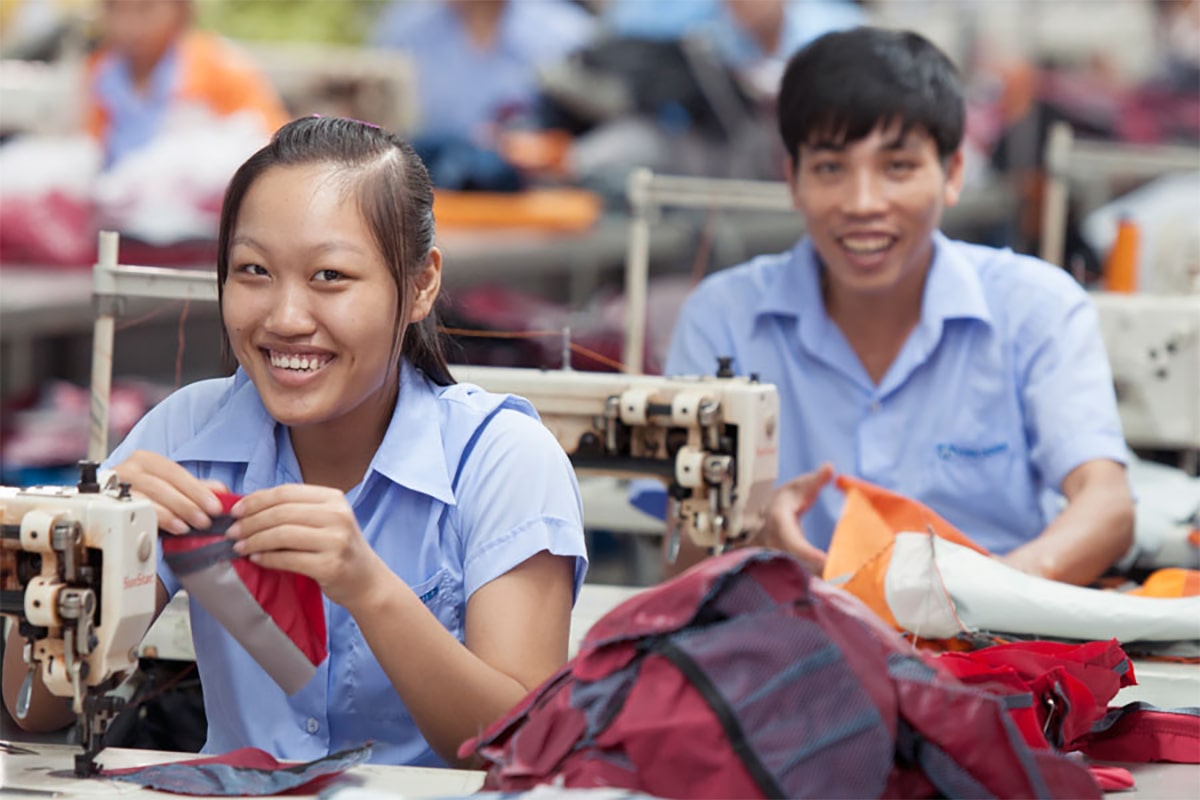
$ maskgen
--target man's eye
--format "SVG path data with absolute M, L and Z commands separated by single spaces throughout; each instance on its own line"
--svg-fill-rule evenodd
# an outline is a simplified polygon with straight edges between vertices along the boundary
M 888 167 L 891 172 L 908 172 L 914 170 L 917 166 L 915 162 L 907 160 L 899 160 L 889 162 Z
M 833 174 L 840 170 L 840 165 L 835 162 L 819 162 L 813 165 L 813 172 L 819 175 L 824 175 Z
M 329 282 L 338 280 L 344 277 L 342 272 L 332 269 L 322 269 L 315 274 L 314 278 L 318 281 Z

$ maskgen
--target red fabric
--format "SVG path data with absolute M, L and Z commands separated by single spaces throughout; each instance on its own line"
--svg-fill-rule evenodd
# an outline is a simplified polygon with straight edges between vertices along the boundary
M 1132 773 L 1128 770 L 1120 767 L 1091 765 L 1088 770 L 1103 791 L 1108 792 L 1125 790 L 1133 788 L 1135 783 Z
M 286 571 L 263 568 L 244 558 L 234 558 L 232 564 L 240 579 L 258 603 L 306 656 L 314 666 L 322 663 L 327 656 L 326 627 L 322 593 L 318 584 L 309 577 Z M 203 547 L 223 538 L 223 534 L 209 535 L 161 536 L 162 547 L 166 553 L 182 552 Z M 228 493 L 217 493 L 224 513 L 228 515 L 241 496 Z
M 209 764 L 220 764 L 237 768 L 264 769 L 276 769 L 283 765 L 266 751 L 257 748 L 247 747 L 232 751 L 223 755 L 203 757 L 181 761 L 168 762 L 180 766 L 197 766 Z M 144 766 L 132 767 L 102 770 L 105 776 L 115 776 L 131 774 L 147 768 Z
M 1120 689 L 1136 683 L 1132 665 L 1116 640 L 1075 645 L 1050 642 L 1017 642 L 998 645 L 971 652 L 944 653 L 937 659 L 962 681 L 1001 694 L 1031 693 L 1034 700 L 1032 708 L 1016 708 L 1011 715 L 1020 727 L 1027 742 L 1034 746 L 1051 746 L 1064 751 L 1075 750 L 1097 720 L 1105 715 L 1108 703 Z
M 1116 717 L 1116 721 L 1102 731 L 1094 731 L 1080 749 L 1094 759 L 1141 763 L 1156 762 L 1185 763 L 1200 764 L 1200 718 L 1193 713 L 1148 707 L 1143 708 L 1132 704 L 1123 708 L 1111 711 Z
M 260 796 L 316 793 L 338 775 L 368 759 L 372 749 L 371 743 L 339 752 L 305 763 L 280 762 L 268 753 L 256 748 L 243 748 L 221 755 L 145 766 L 102 770 L 100 775 L 171 793 L 194 796 Z
M 489 767 L 484 790 L 525 791 L 542 784 L 579 788 L 606 786 L 677 798 L 785 796 L 933 796 L 951 787 L 1003 796 L 1034 796 L 1042 783 L 1053 797 L 1099 797 L 1095 781 L 1081 765 L 1046 748 L 1031 749 L 1016 737 L 1002 702 L 990 694 L 965 687 L 935 661 L 912 648 L 852 596 L 809 575 L 796 560 L 782 554 L 750 548 L 710 558 L 690 570 L 619 605 L 591 628 L 574 660 L 458 752 L 462 758 L 477 753 Z
M 61 266 L 91 268 L 96 261 L 96 237 L 92 205 L 89 201 L 69 195 L 59 190 L 51 190 L 39 195 L 17 195 L 0 198 L 0 262 L 11 265 Z
M 1076 750 L 1096 759 L 1135 762 L 1166 761 L 1176 763 L 1200 763 L 1200 715 L 1133 704 L 1111 710 L 1108 705 L 1120 689 L 1137 683 L 1132 664 L 1116 640 L 1073 645 L 1050 642 L 1011 642 L 973 651 L 940 654 L 938 661 L 962 681 L 999 695 L 1030 694 L 1033 703 L 1008 709 L 1029 745 L 1067 752 Z

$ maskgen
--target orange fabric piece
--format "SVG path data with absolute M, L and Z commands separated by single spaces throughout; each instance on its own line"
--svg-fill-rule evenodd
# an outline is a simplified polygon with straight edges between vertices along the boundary
M 226 116 L 242 111 L 256 112 L 260 116 L 265 131 L 271 133 L 291 118 L 272 85 L 249 56 L 220 37 L 208 32 L 199 30 L 186 32 L 177 43 L 180 61 L 180 80 L 171 100 L 185 103 L 196 102 L 206 105 L 217 115 Z M 110 51 L 104 50 L 93 55 L 88 61 L 85 122 L 88 132 L 97 139 L 104 141 L 109 125 L 108 114 L 90 93 L 97 70 Z
M 1175 598 L 1196 596 L 1200 595 L 1200 571 L 1181 568 L 1164 568 L 1151 573 L 1139 588 L 1126 593 L 1146 597 Z
M 559 232 L 581 232 L 590 228 L 599 217 L 603 209 L 602 199 L 593 192 L 572 188 L 536 188 L 514 193 L 440 190 L 435 191 L 434 214 L 440 228 L 530 228 Z
M 836 486 L 846 494 L 846 501 L 832 538 L 822 577 L 859 598 L 879 616 L 895 628 L 899 626 L 887 603 L 885 592 L 885 580 L 895 536 L 902 532 L 932 533 L 985 555 L 990 554 L 924 504 L 859 479 L 843 475 L 837 478 Z
M 853 572 L 893 543 L 895 535 L 902 532 L 932 533 L 985 555 L 991 555 L 926 505 L 857 478 L 841 475 L 836 479 L 836 486 L 848 496 L 832 538 L 823 577 L 830 580 Z

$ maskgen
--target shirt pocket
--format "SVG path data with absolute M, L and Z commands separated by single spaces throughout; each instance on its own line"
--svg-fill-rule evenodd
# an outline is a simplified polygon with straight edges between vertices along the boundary
M 461 641 L 463 640 L 462 619 L 462 604 L 452 575 L 448 569 L 442 568 L 431 577 L 415 585 L 410 586 L 411 590 L 439 621 L 449 631 Z
M 961 436 L 943 435 L 937 439 L 930 457 L 934 491 L 948 498 L 954 498 L 958 505 L 981 511 L 994 505 L 1003 505 L 1002 497 L 1006 494 L 1013 481 L 1018 447 L 998 432 L 990 434 Z

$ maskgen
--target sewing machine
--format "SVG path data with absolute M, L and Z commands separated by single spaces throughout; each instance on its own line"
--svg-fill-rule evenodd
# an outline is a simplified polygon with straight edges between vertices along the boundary
M 94 759 L 109 723 L 122 707 L 123 699 L 107 694 L 129 676 L 137 666 L 137 646 L 153 620 L 156 602 L 157 527 L 155 509 L 149 501 L 131 496 L 128 484 L 99 485 L 96 463 L 82 462 L 78 486 L 0 487 L 0 612 L 13 617 L 26 641 L 25 660 L 30 667 L 17 700 L 16 715 L 20 719 L 28 709 L 35 674 L 39 674 L 50 693 L 68 699 L 78 720 L 84 752 L 76 756 L 75 773 L 82 776 L 95 773 Z
M 681 530 L 698 545 L 720 552 L 728 543 L 753 534 L 761 527 L 777 474 L 778 396 L 773 386 L 741 377 L 700 377 L 680 378 L 571 371 L 453 366 L 456 380 L 476 384 L 490 391 L 514 393 L 529 400 L 570 457 L 576 471 L 661 477 L 675 503 L 676 526 L 671 526 L 668 553 L 676 553 Z
M 1099 313 L 1101 331 L 1112 367 L 1124 433 L 1130 446 L 1191 451 L 1200 451 L 1200 295 L 1125 294 L 1098 292 L 1091 296 Z

